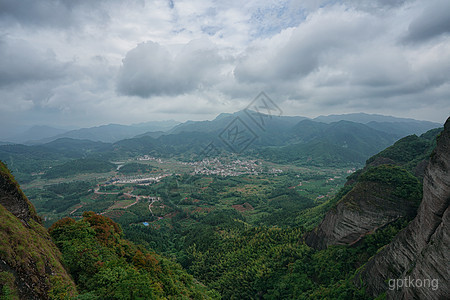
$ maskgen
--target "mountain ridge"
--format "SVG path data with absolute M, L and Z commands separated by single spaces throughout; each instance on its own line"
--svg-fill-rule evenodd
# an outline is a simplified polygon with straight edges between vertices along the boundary
M 77 292 L 73 281 L 63 266 L 61 254 L 40 221 L 32 204 L 23 193 L 12 175 L 4 164 L 0 160 L 0 220 L 0 237 L 2 241 L 0 245 L 0 295 L 13 298 L 28 299 L 37 299 L 60 298 L 75 296 Z
M 363 238 L 400 220 L 405 226 L 396 236 L 361 268 L 355 274 L 352 280 L 359 290 L 363 287 L 369 297 L 376 297 L 383 295 L 388 299 L 443 299 L 449 294 L 448 283 L 449 274 L 444 262 L 448 261 L 448 255 L 450 248 L 450 240 L 447 233 L 450 220 L 450 178 L 448 174 L 450 158 L 450 117 L 446 123 L 444 129 L 433 129 L 419 136 L 413 135 L 401 139 L 389 147 L 368 159 L 364 168 L 349 176 L 342 195 L 325 215 L 321 223 L 305 235 L 306 244 L 318 250 L 329 249 L 337 245 L 345 245 L 349 247 L 360 242 Z M 439 289 L 408 286 L 404 283 L 405 278 L 422 283 L 424 279 L 439 281 Z M 416 172 L 419 167 L 426 172 Z M 423 179 L 423 193 L 421 183 Z
M 59 160 L 63 163 L 68 160 L 92 156 L 102 160 L 118 160 L 135 155 L 152 155 L 170 157 L 176 156 L 189 161 L 203 159 L 205 148 L 212 144 L 216 150 L 215 154 L 235 152 L 254 155 L 260 158 L 275 162 L 292 161 L 299 165 L 311 164 L 321 166 L 328 164 L 336 165 L 360 165 L 372 155 L 392 144 L 398 139 L 399 134 L 379 130 L 365 124 L 342 120 L 330 123 L 323 123 L 302 117 L 274 116 L 260 114 L 249 116 L 245 110 L 232 114 L 222 114 L 210 121 L 191 121 L 180 124 L 166 132 L 149 132 L 144 130 L 146 125 L 137 125 L 142 134 L 130 136 L 115 142 L 95 142 L 96 138 L 87 139 L 63 137 L 43 144 L 26 146 L 19 144 L 0 145 L 0 158 L 9 164 L 20 180 L 31 180 L 30 173 L 36 173 L 53 166 L 53 161 Z M 245 131 L 252 141 L 241 148 L 232 147 L 227 139 L 228 133 L 237 128 Z M 120 125 L 108 125 L 108 140 L 117 139 L 123 133 L 116 133 L 113 138 L 110 129 Z M 106 127 L 98 127 L 99 131 Z
M 350 189 L 325 216 L 321 224 L 306 236 L 307 244 L 318 249 L 323 249 L 336 244 L 350 244 L 355 242 L 361 237 L 400 218 L 413 219 L 418 206 L 418 202 L 421 198 L 420 189 L 422 174 L 418 169 L 426 166 L 430 155 L 435 146 L 435 138 L 442 129 L 433 129 L 418 137 L 414 135 L 408 136 L 399 140 L 391 146 L 367 159 L 365 167 L 349 177 L 346 186 Z M 401 191 L 395 192 L 399 187 Z M 366 220 L 361 223 L 361 219 Z
M 443 132 L 438 136 L 436 148 L 432 152 L 428 166 L 425 172 L 423 187 L 423 198 L 417 214 L 413 221 L 402 231 L 385 247 L 378 253 L 360 270 L 355 278 L 355 283 L 359 286 L 364 286 L 368 294 L 374 297 L 385 292 L 387 299 L 445 299 L 450 293 L 450 286 L 448 281 L 450 277 L 448 265 L 450 249 L 450 237 L 448 236 L 450 220 L 450 117 L 445 124 Z M 419 286 L 418 281 L 422 285 L 426 280 L 434 280 L 439 286 Z M 405 284 L 406 278 L 417 285 Z
M 360 112 L 360 113 L 337 114 L 325 115 L 321 115 L 312 119 L 322 122 L 328 123 L 343 120 L 351 121 L 365 124 L 371 122 L 417 122 L 432 123 L 434 127 L 434 125 L 439 124 L 434 122 L 421 120 L 417 120 L 412 118 L 406 118 L 390 116 L 383 115 L 377 114 L 369 114 Z
M 61 138 L 88 139 L 94 141 L 110 143 L 118 141 L 126 138 L 130 138 L 151 131 L 166 131 L 180 123 L 172 120 L 168 120 L 166 121 L 152 121 L 143 123 L 128 125 L 114 124 L 110 124 L 78 129 L 63 132 L 59 134 L 48 136 L 45 138 L 38 138 L 23 140 L 27 144 L 33 145 L 38 144 L 44 144 Z

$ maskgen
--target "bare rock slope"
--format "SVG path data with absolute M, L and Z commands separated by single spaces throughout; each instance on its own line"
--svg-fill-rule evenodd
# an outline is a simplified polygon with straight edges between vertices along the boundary
M 420 197 L 420 183 L 413 175 L 402 169 L 395 166 L 382 165 L 371 168 L 364 173 L 355 181 L 353 188 L 327 213 L 324 219 L 318 227 L 306 236 L 306 243 L 310 246 L 317 249 L 324 249 L 331 245 L 350 245 L 355 243 L 365 236 L 401 218 L 411 219 L 414 217 Z M 399 186 L 407 186 L 408 188 L 404 190 L 399 190 Z
M 360 286 L 365 286 L 367 294 L 374 297 L 386 293 L 386 299 L 450 299 L 450 276 L 449 272 L 450 252 L 450 212 L 449 208 L 450 200 L 450 117 L 445 124 L 445 128 L 437 140 L 437 146 L 431 156 L 430 162 L 426 169 L 423 184 L 423 198 L 416 217 L 409 225 L 394 238 L 392 242 L 371 259 L 355 278 L 355 283 Z

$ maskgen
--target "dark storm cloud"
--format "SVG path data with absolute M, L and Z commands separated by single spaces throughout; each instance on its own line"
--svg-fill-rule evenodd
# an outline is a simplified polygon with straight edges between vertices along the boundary
M 68 65 L 57 60 L 55 55 L 51 50 L 43 51 L 34 47 L 25 41 L 21 40 L 16 40 L 4 38 L 0 38 L 0 86 L 17 85 L 32 81 L 34 82 L 43 81 L 60 78 L 65 76 L 65 71 Z
M 119 73 L 118 86 L 118 91 L 124 95 L 137 96 L 144 98 L 157 95 L 177 95 L 192 91 L 201 86 L 199 85 L 207 86 L 213 81 L 217 74 L 215 72 L 219 70 L 223 60 L 213 48 L 203 48 L 200 42 L 193 41 L 186 45 L 181 53 L 174 57 L 169 52 L 166 48 L 154 42 L 149 41 L 141 44 L 127 53 Z
M 419 42 L 428 40 L 441 35 L 450 33 L 450 1 L 444 0 L 437 0 L 433 1 L 429 1 L 422 13 L 411 22 L 408 29 L 408 33 L 404 39 L 407 42 Z

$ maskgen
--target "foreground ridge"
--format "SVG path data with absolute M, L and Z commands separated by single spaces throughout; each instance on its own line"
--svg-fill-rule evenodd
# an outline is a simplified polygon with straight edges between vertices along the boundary
M 448 261 L 449 263 L 450 243 L 449 233 L 450 213 L 449 207 L 450 201 L 450 118 L 446 121 L 444 130 L 437 140 L 437 146 L 431 156 L 430 162 L 426 170 L 423 185 L 423 198 L 416 217 L 406 228 L 395 237 L 393 241 L 389 244 L 370 260 L 364 268 L 355 276 L 355 283 L 360 286 L 364 286 L 368 294 L 374 297 L 385 292 L 387 299 L 444 299 L 450 295 L 449 272 Z

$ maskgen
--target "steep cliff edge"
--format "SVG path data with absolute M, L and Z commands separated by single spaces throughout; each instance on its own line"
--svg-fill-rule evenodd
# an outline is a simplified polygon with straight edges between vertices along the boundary
M 423 171 L 436 144 L 435 139 L 442 129 L 431 130 L 420 136 L 412 135 L 404 138 L 367 160 L 366 166 L 349 177 L 345 188 L 348 192 L 342 196 L 332 209 L 328 211 L 320 225 L 305 236 L 305 240 L 308 245 L 316 249 L 324 249 L 332 245 L 350 245 L 355 243 L 365 236 L 399 219 L 411 220 L 415 217 L 422 195 L 422 189 Z
M 0 298 L 13 299 L 41 299 L 62 298 L 76 295 L 75 285 L 61 263 L 61 254 L 51 239 L 47 231 L 41 224 L 32 204 L 28 200 L 5 165 L 0 161 Z
M 419 181 L 407 171 L 395 166 L 381 165 L 369 169 L 359 176 L 353 188 L 328 212 L 320 225 L 313 231 L 306 236 L 306 243 L 310 246 L 317 249 L 324 249 L 331 245 L 349 245 L 357 242 L 366 235 L 401 218 L 412 219 L 417 209 L 421 194 Z
M 450 221 L 450 117 L 445 124 L 444 130 L 437 140 L 437 147 L 433 152 L 425 173 L 423 184 L 423 199 L 415 219 L 384 248 L 368 262 L 355 278 L 355 283 L 359 286 L 365 287 L 367 294 L 374 297 L 384 293 L 388 299 L 448 299 L 450 292 L 449 275 L 450 249 L 449 227 Z
M 30 219 L 34 219 L 35 221 L 39 222 L 39 218 L 36 213 L 34 207 L 21 190 L 17 182 L 6 166 L 0 160 L 0 204 L 7 210 L 19 219 L 26 225 Z

